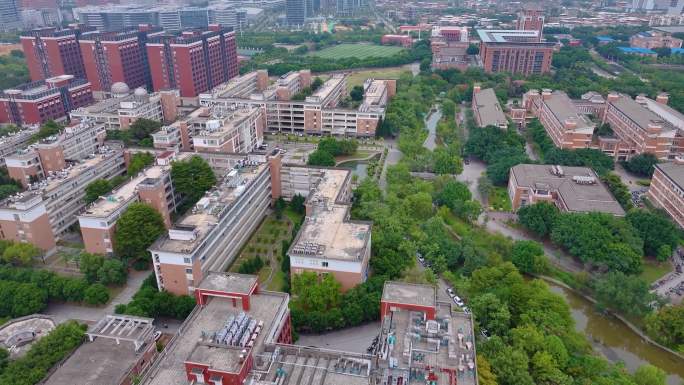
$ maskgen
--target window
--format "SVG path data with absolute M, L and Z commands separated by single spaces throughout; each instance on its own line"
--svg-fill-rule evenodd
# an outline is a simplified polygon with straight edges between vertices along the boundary
M 189 264 L 191 263 L 191 259 L 189 258 L 184 258 L 184 263 Z
M 323 261 L 322 263 L 322 267 L 328 267 L 329 263 L 327 261 Z
M 185 271 L 187 274 L 192 274 L 192 268 L 186 268 Z

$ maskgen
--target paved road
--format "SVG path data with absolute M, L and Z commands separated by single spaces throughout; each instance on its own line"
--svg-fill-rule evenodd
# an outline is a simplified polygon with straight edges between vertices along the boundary
M 426 124 L 426 128 L 429 132 L 428 136 L 424 142 L 422 146 L 426 148 L 432 152 L 437 146 L 436 139 L 436 127 L 438 123 L 442 116 L 441 110 L 438 110 L 430 114 L 427 119 L 425 123 Z
M 386 146 L 389 147 L 388 153 L 385 160 L 379 181 L 379 185 L 382 191 L 386 191 L 387 185 L 386 179 L 387 169 L 390 166 L 398 164 L 401 159 L 403 155 L 397 147 L 397 142 L 392 139 L 386 139 Z
M 128 303 L 141 286 L 142 282 L 150 273 L 150 271 L 132 271 L 129 275 L 127 283 L 125 287 L 108 305 L 101 307 L 90 307 L 67 303 L 65 304 L 50 304 L 44 313 L 53 317 L 58 324 L 72 319 L 89 323 L 93 323 L 97 321 L 107 314 L 113 314 L 115 306 L 122 303 Z
M 486 169 L 486 164 L 479 160 L 471 160 L 468 164 L 464 164 L 462 173 L 456 176 L 457 180 L 467 184 L 471 192 L 472 196 L 482 204 L 485 205 L 484 199 L 481 195 L 477 187 L 477 180 L 485 173 Z
M 619 162 L 616 162 L 614 172 L 619 175 L 623 183 L 627 186 L 630 191 L 638 191 L 644 189 L 645 187 L 638 184 L 637 182 L 641 180 L 648 181 L 648 179 L 644 178 L 640 178 L 626 171 Z
M 547 257 L 552 264 L 564 270 L 575 272 L 580 272 L 584 270 L 582 265 L 566 254 L 561 250 L 548 242 L 544 242 L 529 236 L 524 232 L 507 225 L 503 222 L 516 216 L 515 214 L 496 212 L 486 212 L 488 218 L 485 222 L 484 217 L 480 217 L 480 224 L 485 226 L 488 231 L 493 233 L 497 232 L 501 234 L 509 237 L 515 240 L 535 240 L 541 244 Z

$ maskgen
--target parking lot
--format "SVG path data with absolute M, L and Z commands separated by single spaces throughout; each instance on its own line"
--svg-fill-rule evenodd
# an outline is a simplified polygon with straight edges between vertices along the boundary
M 675 269 L 651 285 L 651 290 L 657 294 L 670 300 L 674 304 L 681 303 L 684 298 L 684 249 L 679 248 L 673 256 L 671 261 Z

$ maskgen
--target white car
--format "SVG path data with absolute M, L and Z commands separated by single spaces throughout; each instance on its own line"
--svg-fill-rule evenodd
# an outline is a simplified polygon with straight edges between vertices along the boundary
M 470 313 L 470 311 L 468 307 L 464 306 L 462 306 L 462 308 L 463 312 L 468 313 Z
M 451 296 L 455 295 L 454 294 L 453 290 L 452 288 L 448 288 L 447 291 L 447 293 Z
M 455 295 L 454 298 L 455 301 L 459 302 L 463 302 L 461 298 L 459 296 Z

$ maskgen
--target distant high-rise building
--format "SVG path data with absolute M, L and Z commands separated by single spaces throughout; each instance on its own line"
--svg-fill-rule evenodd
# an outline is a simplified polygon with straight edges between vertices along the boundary
M 151 83 L 145 46 L 148 37 L 161 34 L 161 30 L 142 30 L 111 33 L 94 32 L 82 34 L 79 41 L 87 78 L 91 82 L 94 92 L 109 92 L 114 83 L 123 82 L 131 88 L 144 87 L 149 87 Z
M 220 24 L 226 27 L 237 27 L 237 21 L 235 5 L 218 5 L 210 7 L 183 7 L 167 6 L 156 8 L 139 8 L 128 6 L 114 6 L 105 8 L 99 7 L 89 7 L 75 11 L 80 21 L 101 31 L 117 31 L 127 28 L 135 28 L 142 23 L 160 27 L 167 31 L 179 31 L 192 28 L 206 29 L 211 24 Z
M 286 17 L 288 25 L 304 25 L 306 18 L 312 16 L 311 11 L 313 8 L 313 4 L 312 0 L 286 0 Z
M 35 81 L 61 75 L 69 74 L 77 78 L 85 79 L 86 75 L 78 40 L 81 33 L 80 29 L 72 29 L 58 30 L 54 28 L 47 28 L 29 31 L 23 34 L 20 38 L 32 81 Z
M 234 30 L 230 28 L 223 28 L 213 24 L 210 31 L 200 32 L 193 31 L 184 33 L 180 36 L 159 36 L 148 42 L 146 47 L 153 87 L 155 91 L 174 88 L 179 89 L 181 97 L 194 97 L 238 75 L 237 49 Z
M 0 0 L 0 30 L 8 30 L 19 29 L 21 26 L 21 21 L 19 9 L 18 5 L 16 0 Z
M 527 7 L 520 11 L 519 16 L 517 23 L 517 30 L 532 30 L 539 31 L 540 39 L 543 31 L 544 21 L 543 9 L 536 7 Z
M 550 71 L 552 57 L 555 43 L 541 41 L 540 32 L 535 30 L 477 30 L 481 41 L 480 48 L 480 55 L 484 70 L 488 72 L 505 72 L 518 73 L 526 75 L 546 73 Z

